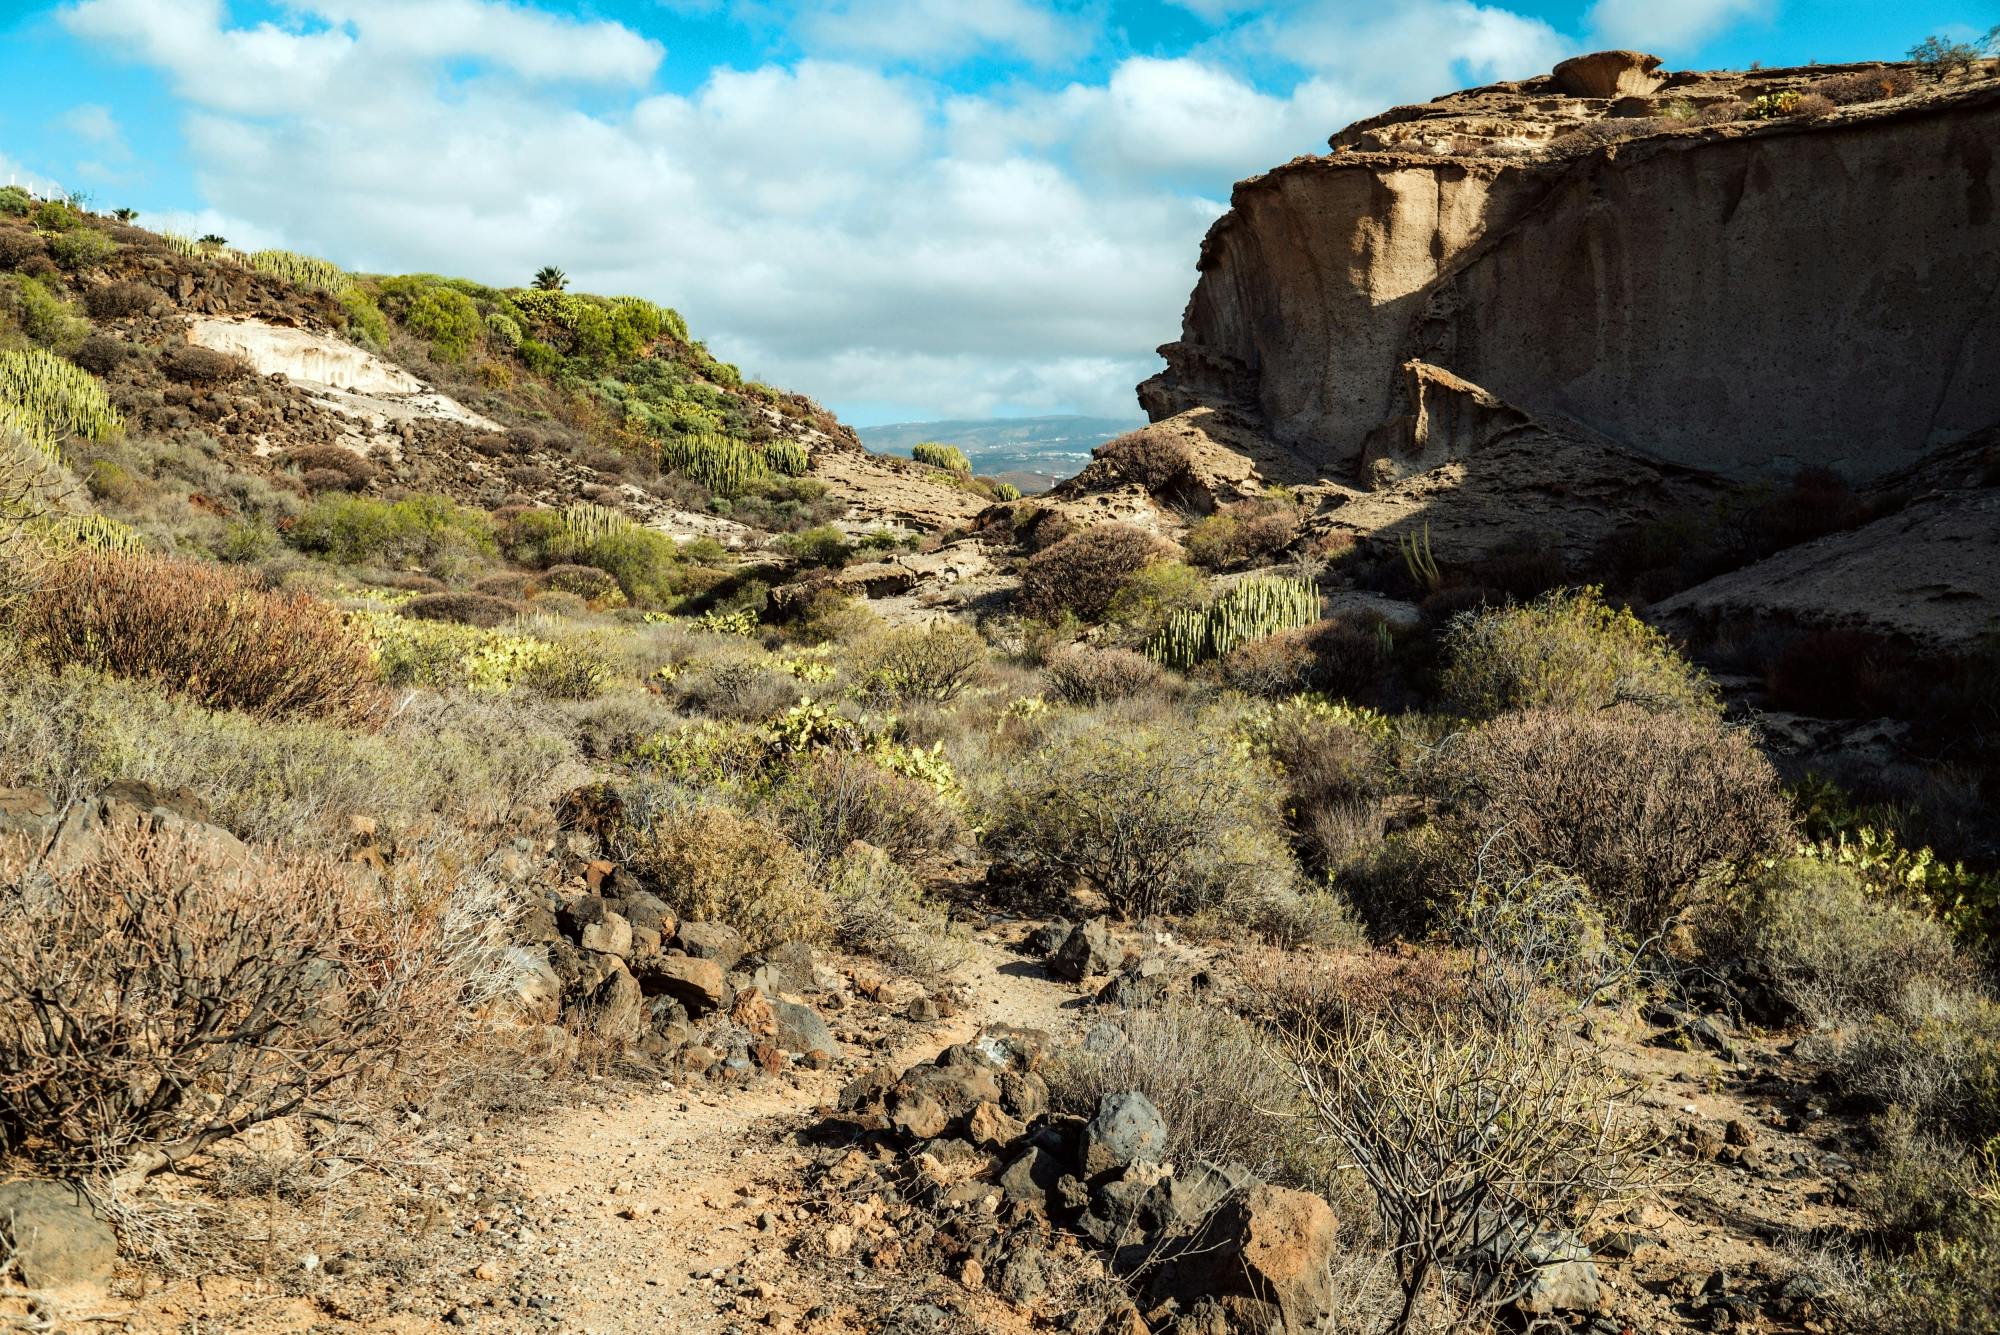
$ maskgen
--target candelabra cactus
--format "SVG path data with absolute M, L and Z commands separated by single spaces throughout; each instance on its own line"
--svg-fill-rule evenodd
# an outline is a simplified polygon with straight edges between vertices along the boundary
M 1316 586 L 1309 581 L 1283 577 L 1263 577 L 1244 580 L 1203 610 L 1185 610 L 1174 615 L 1148 645 L 1148 655 L 1165 665 L 1184 672 L 1201 662 L 1221 658 L 1243 643 L 1312 624 L 1318 619 L 1320 598 Z

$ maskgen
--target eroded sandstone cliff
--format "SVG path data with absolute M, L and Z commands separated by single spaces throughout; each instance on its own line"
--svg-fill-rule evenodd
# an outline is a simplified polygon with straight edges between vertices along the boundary
M 1858 482 L 1906 467 L 1929 450 L 2000 421 L 2000 266 L 1992 158 L 2000 124 L 2000 82 L 1919 90 L 1818 115 L 1745 120 L 1703 115 L 1706 108 L 1810 87 L 1829 70 L 1661 76 L 1648 57 L 1614 52 L 1537 80 L 1482 89 L 1380 116 L 1335 135 L 1332 155 L 1301 159 L 1242 183 L 1205 243 L 1181 339 L 1162 350 L 1169 367 L 1140 390 L 1155 421 L 1198 407 L 1232 408 L 1330 478 L 1383 486 L 1518 433 L 1525 422 L 1585 435 L 1671 464 L 1742 478 L 1789 476 L 1803 466 L 1832 466 Z

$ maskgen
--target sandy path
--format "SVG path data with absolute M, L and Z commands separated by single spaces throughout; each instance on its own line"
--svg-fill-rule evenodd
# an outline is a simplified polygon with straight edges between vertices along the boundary
M 795 1134 L 814 1122 L 856 1070 L 875 1063 L 875 1054 L 850 1046 L 835 1068 L 735 1091 L 682 1088 L 636 1093 L 605 1105 L 565 1113 L 532 1129 L 507 1157 L 505 1177 L 538 1225 L 539 1255 L 531 1245 L 515 1271 L 495 1273 L 498 1315 L 560 1320 L 561 1328 L 589 1333 L 720 1330 L 749 1319 L 776 1329 L 840 1329 L 806 1319 L 818 1302 L 786 1253 L 808 1216 L 799 1208 L 809 1158 Z M 981 940 L 960 975 L 969 993 L 963 1012 L 895 1048 L 887 1060 L 900 1067 L 923 1059 L 995 1022 L 1062 1033 L 1075 1025 L 1074 993 L 996 943 Z M 525 1309 L 504 1294 L 526 1292 L 542 1304 Z

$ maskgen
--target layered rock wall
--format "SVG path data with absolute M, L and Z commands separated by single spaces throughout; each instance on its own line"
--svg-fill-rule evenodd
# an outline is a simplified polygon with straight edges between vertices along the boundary
M 1180 341 L 1163 349 L 1169 368 L 1140 390 L 1155 421 L 1203 404 L 1250 412 L 1278 443 L 1335 476 L 1353 476 L 1419 415 L 1407 362 L 1439 368 L 1542 420 L 1568 419 L 1610 442 L 1677 464 L 1741 477 L 1782 476 L 1818 464 L 1862 480 L 1907 466 L 1924 451 L 2000 421 L 2000 254 L 1993 158 L 2000 131 L 2000 88 L 1990 85 L 1845 110 L 1832 117 L 1669 129 L 1596 150 L 1476 157 L 1357 151 L 1300 160 L 1238 186 L 1231 211 L 1210 231 Z

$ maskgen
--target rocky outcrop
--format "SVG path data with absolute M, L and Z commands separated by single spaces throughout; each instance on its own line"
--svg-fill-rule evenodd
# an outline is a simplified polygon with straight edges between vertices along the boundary
M 1660 75 L 1637 53 L 1608 53 L 1568 62 L 1554 75 L 1390 112 L 1336 136 L 1333 155 L 1301 159 L 1243 183 L 1206 240 L 1180 340 L 1162 349 L 1168 368 L 1141 388 L 1141 402 L 1157 422 L 1197 408 L 1229 409 L 1251 418 L 1271 443 L 1336 478 L 1380 485 L 1482 448 L 1528 422 L 1575 426 L 1611 445 L 1673 465 L 1739 478 L 1786 476 L 1805 466 L 1832 466 L 1858 482 L 1906 467 L 1929 450 L 2000 421 L 2000 318 L 1992 145 L 2000 131 L 2000 85 L 1987 80 L 1847 107 L 1823 117 L 1701 123 L 1701 108 L 1810 84 L 1828 70 L 1765 71 L 1738 76 Z

